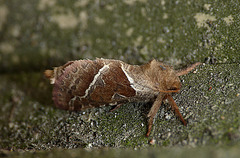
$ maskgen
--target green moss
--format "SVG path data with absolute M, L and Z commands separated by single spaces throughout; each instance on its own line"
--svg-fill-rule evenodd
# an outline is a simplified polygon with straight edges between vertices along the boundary
M 98 5 L 91 1 L 83 5 L 75 4 L 78 2 L 65 2 L 57 1 L 52 5 L 47 5 L 39 9 L 40 0 L 33 3 L 23 0 L 21 3 L 12 1 L 0 2 L 8 8 L 8 20 L 4 23 L 1 31 L 3 40 L 0 43 L 11 43 L 14 49 L 12 53 L 2 52 L 5 50 L 0 48 L 1 54 L 1 72 L 21 70 L 41 70 L 44 68 L 59 65 L 71 60 L 82 58 L 88 58 L 92 59 L 99 57 L 121 59 L 132 64 L 143 63 L 154 58 L 156 58 L 175 65 L 190 63 L 197 61 L 212 61 L 212 59 L 219 63 L 228 63 L 239 62 L 240 55 L 235 51 L 239 49 L 239 37 L 236 31 L 239 25 L 239 1 L 232 1 L 228 3 L 212 1 L 184 1 L 178 2 L 170 1 L 163 3 L 160 1 L 151 1 L 147 3 L 137 2 L 132 5 L 130 5 L 121 1 L 114 3 L 107 1 L 102 1 Z M 62 21 L 56 22 L 53 17 L 61 15 L 69 15 L 70 12 L 76 23 L 73 27 L 62 28 L 60 23 L 65 23 Z M 19 28 L 19 33 L 14 34 L 14 28 Z M 198 19 L 195 16 L 200 13 L 204 16 Z M 212 21 L 208 19 L 209 15 L 215 18 Z M 68 20 L 65 24 L 71 23 L 71 16 Z M 231 22 L 227 22 L 225 19 L 230 17 Z M 200 26 L 198 20 L 203 21 Z
M 239 93 L 239 67 L 239 36 L 237 32 L 239 25 L 239 1 L 224 2 L 210 1 L 164 1 L 151 1 L 147 3 L 134 1 L 133 5 L 121 0 L 115 3 L 104 1 L 97 3 L 90 1 L 85 4 L 78 5 L 74 2 L 58 1 L 54 4 L 39 9 L 40 0 L 32 3 L 24 0 L 20 1 L 0 1 L 0 4 L 6 6 L 8 10 L 7 20 L 1 24 L 0 37 L 0 95 L 0 143 L 1 149 L 14 150 L 22 149 L 27 150 L 34 150 L 60 148 L 124 147 L 134 149 L 149 146 L 149 139 L 156 139 L 156 147 L 220 145 L 238 144 L 240 139 L 239 130 Z M 173 96 L 188 124 L 185 128 L 169 109 L 167 103 L 163 104 L 156 117 L 152 132 L 149 138 L 145 137 L 147 126 L 146 116 L 151 106 L 150 104 L 134 103 L 126 104 L 116 111 L 109 113 L 110 107 L 105 107 L 78 112 L 68 112 L 54 108 L 51 98 L 51 87 L 42 74 L 44 69 L 59 65 L 71 60 L 82 58 L 92 58 L 99 57 L 120 59 L 132 64 L 144 63 L 153 58 L 159 59 L 178 67 L 199 61 L 206 61 L 207 64 L 199 67 L 196 72 L 181 77 L 182 83 L 182 92 Z M 60 21 L 53 20 L 55 15 L 69 15 L 78 19 L 77 25 L 62 28 Z M 4 50 L 4 45 L 9 44 L 13 52 Z M 202 14 L 203 19 L 195 18 L 198 13 Z M 225 17 L 230 17 L 233 22 L 227 22 Z M 14 28 L 19 28 L 19 34 L 14 32 Z M 213 15 L 213 20 L 205 18 Z M 202 25 L 198 24 L 201 19 Z
M 0 87 L 1 93 L 1 102 L 2 106 L 1 115 L 1 145 L 3 148 L 24 149 L 46 149 L 56 147 L 70 148 L 81 147 L 100 147 L 104 146 L 111 147 L 125 147 L 136 148 L 149 146 L 148 141 L 152 138 L 156 140 L 156 146 L 164 146 L 187 145 L 194 146 L 199 145 L 234 144 L 239 141 L 239 119 L 238 115 L 239 107 L 239 98 L 238 94 L 239 84 L 238 76 L 239 64 L 228 64 L 226 65 L 207 65 L 201 66 L 197 69 L 197 73 L 192 73 L 181 77 L 182 83 L 182 92 L 173 96 L 176 101 L 188 123 L 185 128 L 169 109 L 167 103 L 163 104 L 155 119 L 153 129 L 149 138 L 145 138 L 147 123 L 146 116 L 151 105 L 139 103 L 140 104 L 126 104 L 114 112 L 108 112 L 112 107 L 105 107 L 78 112 L 69 112 L 56 109 L 51 106 L 51 94 L 45 93 L 49 88 L 43 86 L 45 81 L 40 74 L 32 73 L 23 73 L 12 75 L 1 75 L 2 83 Z M 4 120 L 8 119 L 11 114 L 11 119 L 6 122 Z M 40 96 L 43 98 L 36 98 Z

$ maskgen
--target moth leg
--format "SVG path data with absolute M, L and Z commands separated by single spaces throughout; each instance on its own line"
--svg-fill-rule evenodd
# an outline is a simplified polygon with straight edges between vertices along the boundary
M 160 107 L 165 94 L 159 94 L 152 106 L 147 116 L 148 118 L 148 130 L 146 136 L 148 137 L 150 134 L 152 128 L 153 122 L 153 120 Z
M 171 95 L 167 94 L 166 97 L 168 99 L 170 106 L 171 104 L 172 109 L 175 113 L 180 119 L 181 121 L 184 125 L 185 127 L 187 123 L 186 122 L 179 111 L 179 109 L 177 105 Z
M 109 111 L 112 112 L 118 109 L 119 107 L 120 109 L 120 106 L 124 104 L 121 103 L 116 105 Z

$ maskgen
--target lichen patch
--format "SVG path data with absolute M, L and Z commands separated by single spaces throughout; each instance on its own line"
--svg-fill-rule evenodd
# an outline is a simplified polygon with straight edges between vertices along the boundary
M 211 6 L 211 4 L 204 4 L 204 9 L 209 10 L 210 10 Z
M 136 2 L 147 3 L 147 0 L 124 0 L 123 2 L 128 5 L 134 5 Z
M 40 10 L 44 10 L 48 7 L 51 7 L 55 5 L 56 4 L 56 0 L 40 0 L 38 5 L 38 9 Z
M 134 28 L 130 27 L 132 28 L 128 28 L 126 32 L 126 36 L 130 37 L 133 33 L 134 32 Z
M 86 11 L 82 11 L 79 13 L 79 17 L 80 23 L 82 27 L 82 29 L 86 29 L 88 25 L 88 15 Z
M 216 21 L 216 17 L 208 14 L 202 13 L 197 13 L 194 17 L 197 23 L 198 28 L 204 27 L 209 28 L 208 23 L 207 25 L 207 21 Z
M 74 5 L 76 6 L 74 7 L 85 7 L 89 4 L 89 0 L 80 0 L 76 1 Z
M 233 17 L 231 16 L 233 15 L 229 15 L 228 17 L 223 18 L 223 19 L 226 23 L 228 25 L 232 24 L 234 21 Z
M 14 47 L 11 43 L 6 42 L 2 42 L 0 45 L 0 51 L 7 54 L 10 53 L 14 52 L 15 48 Z
M 76 27 L 78 23 L 78 17 L 73 14 L 73 13 L 69 11 L 67 14 L 61 14 L 53 15 L 52 17 L 52 21 L 53 21 L 58 24 L 58 26 L 62 29 L 71 29 Z
M 0 8 L 0 32 L 2 29 L 2 27 L 5 22 L 7 18 L 7 16 L 9 12 L 7 6 L 3 5 L 1 5 Z

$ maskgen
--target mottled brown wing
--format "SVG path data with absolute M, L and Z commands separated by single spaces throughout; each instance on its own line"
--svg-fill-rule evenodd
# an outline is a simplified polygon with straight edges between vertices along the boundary
M 112 103 L 116 103 L 129 100 L 127 99 L 134 96 L 135 96 L 135 91 L 131 86 L 129 81 L 127 77 L 123 71 L 119 62 L 111 62 L 113 63 L 109 63 L 109 67 L 108 70 L 101 74 L 101 77 L 99 77 L 98 83 L 97 82 L 95 88 L 92 92 L 90 96 L 91 100 L 98 103 L 103 104 Z M 97 84 L 99 83 L 101 83 L 101 84 Z
M 122 70 L 120 62 L 109 62 L 105 63 L 104 60 L 97 60 L 93 61 L 89 60 L 78 60 L 80 61 L 75 61 L 68 66 L 64 68 L 63 73 L 57 77 L 53 90 L 53 99 L 57 107 L 62 109 L 69 110 L 81 110 L 94 107 L 98 107 L 105 104 L 122 102 L 130 97 L 135 96 L 135 90 L 131 86 L 125 74 Z
M 81 110 L 81 107 L 72 107 L 70 102 L 73 97 L 77 96 L 81 97 L 85 95 L 85 92 L 89 85 L 92 81 L 94 77 L 103 66 L 103 64 L 95 61 L 87 60 L 79 60 L 73 62 L 62 70 L 63 73 L 59 76 L 56 77 L 56 80 L 53 89 L 53 100 L 56 106 L 61 109 L 70 110 Z

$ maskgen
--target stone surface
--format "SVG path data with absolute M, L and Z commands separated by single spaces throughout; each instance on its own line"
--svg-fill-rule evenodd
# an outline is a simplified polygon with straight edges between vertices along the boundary
M 181 77 L 182 83 L 182 88 L 181 93 L 174 95 L 174 99 L 179 106 L 182 114 L 189 124 L 185 128 L 177 118 L 176 118 L 167 103 L 163 104 L 158 113 L 149 139 L 145 137 L 147 124 L 146 116 L 152 104 L 134 103 L 128 103 L 117 110 L 113 112 L 108 112 L 112 107 L 106 107 L 91 109 L 79 112 L 70 112 L 57 109 L 53 107 L 51 100 L 51 89 L 43 78 L 42 74 L 36 73 L 29 74 L 25 73 L 10 75 L 1 75 L 1 84 L 0 88 L 1 96 L 1 115 L 0 119 L 1 123 L 1 144 L 2 148 L 15 150 L 20 149 L 34 150 L 41 149 L 50 149 L 54 147 L 69 148 L 74 148 L 81 147 L 85 148 L 100 147 L 122 147 L 139 148 L 149 146 L 149 141 L 154 138 L 156 146 L 189 146 L 193 147 L 207 145 L 235 144 L 239 142 L 240 138 L 239 132 L 240 128 L 239 112 L 240 90 L 239 84 L 240 80 L 239 64 L 224 64 L 220 65 L 204 65 L 199 67 L 195 72 Z
M 94 57 L 99 57 L 120 59 L 135 64 L 143 63 L 153 58 L 162 60 L 173 65 L 183 65 L 200 61 L 223 63 L 239 63 L 240 55 L 238 52 L 240 39 L 238 32 L 240 24 L 240 14 L 239 1 L 235 0 L 230 2 L 220 1 L 206 1 L 202 0 L 197 2 L 189 0 L 177 1 L 172 0 L 168 1 L 163 0 L 159 1 L 145 0 L 141 1 L 127 0 L 114 2 L 105 0 L 99 1 L 82 0 L 65 2 L 54 0 L 37 0 L 30 3 L 26 0 L 18 1 L 8 1 L 0 0 L 0 32 L 1 36 L 0 41 L 0 72 L 42 70 L 49 67 L 61 65 L 67 61 L 82 58 L 96 59 Z
M 114 2 L 105 0 L 101 1 L 80 0 L 74 1 L 38 0 L 30 2 L 26 0 L 16 1 L 8 1 L 0 0 L 0 106 L 0 141 L 1 155 L 8 154 L 8 150 L 20 151 L 52 149 L 56 147 L 63 148 L 99 148 L 103 147 L 141 149 L 151 146 L 148 141 L 155 142 L 155 148 L 164 147 L 169 148 L 169 152 L 174 151 L 176 147 L 180 147 L 181 152 L 186 151 L 182 146 L 199 148 L 207 146 L 213 147 L 203 151 L 207 154 L 219 152 L 225 152 L 235 153 L 235 148 L 239 148 L 240 130 L 239 104 L 240 100 L 240 68 L 239 37 L 240 16 L 239 1 L 184 1 L 167 1 L 127 0 Z M 167 103 L 163 104 L 156 118 L 150 137 L 145 137 L 147 124 L 146 115 L 152 104 L 129 103 L 113 112 L 109 112 L 111 107 L 105 107 L 78 112 L 68 112 L 54 108 L 51 99 L 51 87 L 42 74 L 44 69 L 64 64 L 69 60 L 84 58 L 95 59 L 95 57 L 112 58 L 119 59 L 131 64 L 142 64 L 153 58 L 161 60 L 178 68 L 182 68 L 189 64 L 199 61 L 207 63 L 198 68 L 195 72 L 181 77 L 183 86 L 180 93 L 173 96 L 188 124 L 185 128 L 170 110 Z M 213 146 L 223 146 L 223 149 L 217 149 Z M 226 145 L 233 145 L 230 149 Z M 121 151 L 113 151 L 117 154 Z

